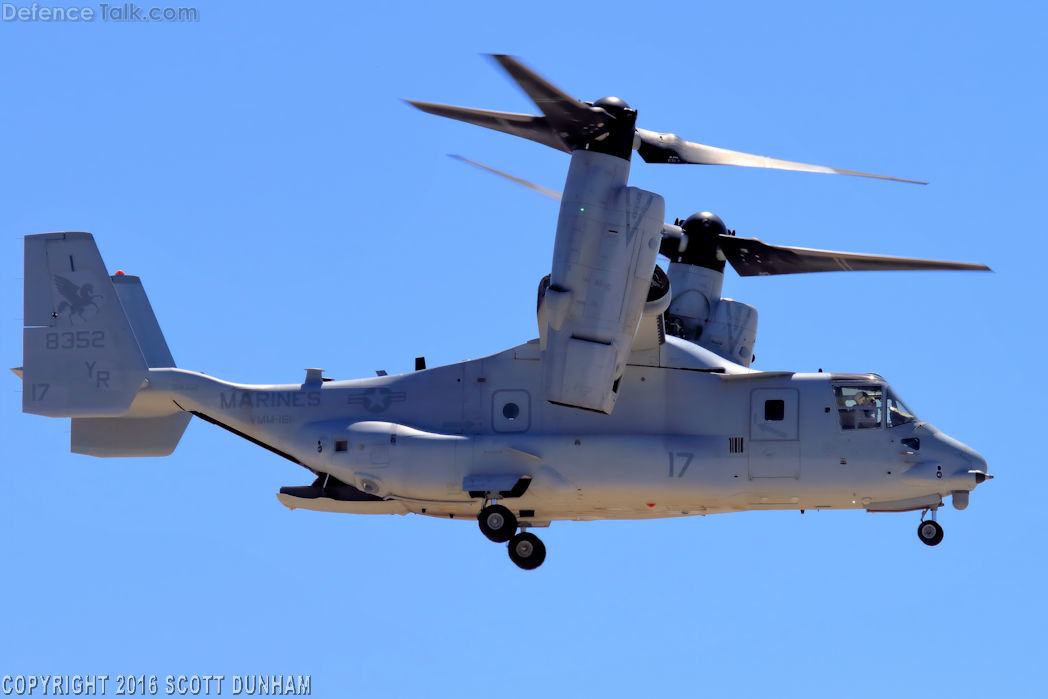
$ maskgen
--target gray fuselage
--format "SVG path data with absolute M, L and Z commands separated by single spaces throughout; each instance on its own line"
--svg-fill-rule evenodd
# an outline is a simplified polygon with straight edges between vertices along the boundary
M 889 388 L 878 376 L 747 371 L 684 341 L 668 338 L 660 365 L 630 364 L 623 376 L 618 403 L 612 416 L 553 404 L 542 399 L 542 377 L 537 340 L 489 357 L 402 375 L 359 380 L 264 386 L 232 384 L 178 369 L 150 370 L 150 400 L 172 398 L 182 407 L 260 443 L 320 474 L 328 474 L 368 495 L 370 501 L 354 506 L 326 507 L 323 500 L 297 506 L 351 512 L 411 512 L 443 517 L 476 515 L 482 498 L 469 496 L 468 478 L 508 483 L 530 477 L 525 494 L 502 501 L 533 527 L 555 520 L 634 519 L 761 509 L 860 509 L 897 511 L 935 507 L 950 493 L 961 508 L 986 466 L 979 454 L 916 419 L 889 428 L 886 414 L 869 415 L 876 423 L 859 430 L 842 422 L 833 387 L 867 388 L 871 393 Z

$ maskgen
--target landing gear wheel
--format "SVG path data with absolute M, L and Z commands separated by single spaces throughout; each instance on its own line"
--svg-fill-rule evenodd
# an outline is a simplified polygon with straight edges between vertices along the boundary
M 943 540 L 944 534 L 943 528 L 935 521 L 930 520 L 920 522 L 918 529 L 918 536 L 923 543 L 929 546 L 933 546 L 937 545 Z
M 523 532 L 511 538 L 508 547 L 510 558 L 517 566 L 525 570 L 531 570 L 540 566 L 544 561 L 546 554 L 545 546 L 537 536 L 528 532 Z
M 517 529 L 517 519 L 511 511 L 504 506 L 495 504 L 484 507 L 478 516 L 481 532 L 490 540 L 497 543 L 507 542 L 513 536 Z

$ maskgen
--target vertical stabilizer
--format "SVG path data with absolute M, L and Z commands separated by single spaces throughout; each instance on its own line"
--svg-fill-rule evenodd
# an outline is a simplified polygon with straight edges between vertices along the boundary
M 91 234 L 79 232 L 31 235 L 25 237 L 25 290 L 23 348 L 23 408 L 25 412 L 49 416 L 117 416 L 126 413 L 146 376 L 147 364 Z
M 119 274 L 111 278 L 122 307 L 127 317 L 144 359 L 149 368 L 162 368 L 175 367 L 176 365 L 163 335 L 141 281 L 137 276 Z

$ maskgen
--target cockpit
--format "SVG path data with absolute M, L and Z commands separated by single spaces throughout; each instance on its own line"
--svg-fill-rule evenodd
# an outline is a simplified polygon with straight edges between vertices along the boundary
M 841 427 L 845 430 L 891 428 L 917 421 L 916 416 L 901 400 L 889 386 L 876 383 L 857 382 L 849 383 L 834 384 L 834 396 Z

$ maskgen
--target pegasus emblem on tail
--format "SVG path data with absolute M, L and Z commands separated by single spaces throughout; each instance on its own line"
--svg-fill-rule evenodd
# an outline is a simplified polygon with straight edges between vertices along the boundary
M 55 317 L 68 311 L 70 321 L 74 315 L 85 321 L 89 319 L 84 313 L 92 307 L 97 311 L 99 307 L 97 300 L 105 299 L 103 295 L 93 293 L 94 289 L 93 284 L 87 283 L 79 286 L 63 276 L 55 276 L 55 284 L 58 291 L 65 299 L 59 304 L 55 313 Z

